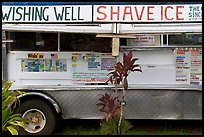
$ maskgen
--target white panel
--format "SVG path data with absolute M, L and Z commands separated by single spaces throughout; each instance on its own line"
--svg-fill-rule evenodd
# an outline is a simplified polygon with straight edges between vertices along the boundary
M 113 28 L 112 24 L 2 24 L 2 30 L 9 31 L 27 31 L 32 32 L 30 31 L 49 32 L 66 32 L 83 33 L 111 33 L 113 32 Z
M 33 85 L 77 85 L 77 83 L 73 81 L 73 73 L 74 69 L 73 66 L 72 53 L 81 53 L 79 52 L 41 52 L 21 51 L 13 51 L 9 53 L 8 54 L 8 71 L 9 77 L 8 75 L 9 80 L 14 80 L 16 81 L 13 86 L 17 86 L 16 87 L 20 86 Z M 66 66 L 67 70 L 67 71 L 63 72 L 59 72 L 59 70 L 56 71 L 56 64 L 54 70 L 46 69 L 45 70 L 46 67 L 44 63 L 42 63 L 43 61 L 37 64 L 43 65 L 42 66 L 44 67 L 36 67 L 37 69 L 34 70 L 36 64 L 32 69 L 31 64 L 33 62 L 31 61 L 27 61 L 27 59 L 31 59 L 34 60 L 36 59 L 28 58 L 28 54 L 30 54 L 31 53 L 38 53 L 43 54 L 43 58 L 40 58 L 40 60 L 45 60 L 50 59 L 51 61 L 51 54 L 58 53 L 58 57 L 54 59 L 61 59 L 66 60 L 66 64 L 65 62 L 62 63 L 68 65 Z M 75 72 L 81 72 L 83 73 L 88 71 L 88 66 L 81 66 L 85 64 L 82 64 L 79 61 L 78 68 L 79 70 Z M 95 72 L 96 74 L 100 73 L 100 71 L 96 70 L 89 70 L 90 74 Z M 108 70 L 102 70 L 101 69 L 101 73 L 105 73 L 105 77 L 107 72 L 108 75 Z M 23 66 L 21 71 L 21 62 L 22 58 L 24 61 Z M 90 55 L 90 52 L 83 52 L 83 54 L 89 53 Z M 47 64 L 48 68 L 51 66 Z M 101 53 L 95 53 L 98 55 Z M 103 55 L 104 57 L 107 55 Z M 39 61 L 39 58 L 35 58 L 38 59 Z M 108 53 L 108 54 L 112 55 L 109 53 Z M 53 69 L 53 67 L 50 68 Z M 27 63 L 30 62 L 31 62 L 31 63 Z
M 72 84 L 72 69 L 70 63 L 71 65 L 71 56 L 68 56 L 72 53 L 62 53 L 58 54 L 58 59 L 66 59 L 67 61 L 67 71 L 65 72 L 47 72 L 43 73 L 37 72 L 22 72 L 21 69 L 21 59 L 25 59 L 28 58 L 27 55 L 29 53 L 43 53 L 44 57 L 44 59 L 49 58 L 51 58 L 50 55 L 52 53 L 48 52 L 30 52 L 17 51 L 9 53 L 8 54 L 8 78 L 9 80 L 13 80 L 15 81 L 14 86 L 19 85 L 28 84 L 33 85 L 37 84 L 44 85 L 48 84 L 49 85 L 57 85 L 59 84 L 64 85 L 64 84 L 68 85 Z M 54 53 L 58 53 L 56 52 L 51 52 Z
M 164 50 L 158 51 L 154 50 L 156 51 L 133 51 L 133 57 L 139 59 L 135 62 L 140 65 L 143 72 L 131 72 L 128 78 L 129 85 L 130 84 L 175 84 L 175 67 L 174 52 L 170 50 Z M 122 56 L 119 58 L 122 59 Z
M 171 24 L 119 24 L 120 26 L 120 33 L 168 33 L 185 32 L 202 32 L 202 23 L 175 23 Z
M 48 85 L 56 86 L 60 86 L 67 85 L 65 86 L 70 85 L 74 85 L 75 83 L 74 84 L 72 80 L 67 80 L 59 79 L 61 80 L 51 79 L 42 79 L 44 80 L 40 79 L 22 79 L 21 82 L 22 86 L 29 85 L 34 85 L 41 86 L 39 85 L 43 86 Z

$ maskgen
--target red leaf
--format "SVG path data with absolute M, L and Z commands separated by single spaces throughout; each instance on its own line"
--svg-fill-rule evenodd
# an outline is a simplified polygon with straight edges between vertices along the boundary
M 142 70 L 140 69 L 133 69 L 133 71 L 138 71 L 142 72 Z
M 134 65 L 135 61 L 139 60 L 137 59 L 139 58 L 135 58 L 131 60 L 131 64 Z
M 125 61 L 130 61 L 132 58 L 132 51 L 131 51 L 126 55 L 124 52 L 123 59 Z

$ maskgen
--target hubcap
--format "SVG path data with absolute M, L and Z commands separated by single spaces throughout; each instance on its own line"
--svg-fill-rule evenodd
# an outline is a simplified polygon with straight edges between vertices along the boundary
M 29 110 L 28 110 L 24 113 L 22 117 L 25 118 L 26 118 L 30 121 L 29 123 L 25 123 L 25 130 L 30 133 L 37 133 L 39 132 L 43 129 L 46 124 L 46 118 L 44 114 L 42 113 L 43 112 L 37 109 L 31 109 Z

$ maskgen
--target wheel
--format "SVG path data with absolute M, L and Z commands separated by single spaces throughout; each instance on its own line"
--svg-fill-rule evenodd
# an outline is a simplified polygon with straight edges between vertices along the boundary
M 19 128 L 19 134 L 22 135 L 49 135 L 54 131 L 56 124 L 56 115 L 48 104 L 41 100 L 35 99 L 36 100 L 32 99 L 33 100 L 28 100 L 24 102 L 21 103 L 20 106 L 17 107 L 16 112 L 21 114 L 23 118 L 26 118 L 32 122 L 29 123 L 25 123 L 26 128 L 25 129 L 21 128 Z

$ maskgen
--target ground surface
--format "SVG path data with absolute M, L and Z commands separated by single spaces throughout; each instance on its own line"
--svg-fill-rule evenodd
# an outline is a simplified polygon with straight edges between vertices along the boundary
M 200 120 L 130 120 L 130 121 L 133 126 L 133 128 L 127 132 L 127 135 L 202 135 L 202 121 Z M 59 125 L 56 129 L 53 135 L 99 135 L 100 121 L 101 120 L 77 120 L 71 119 L 73 120 L 62 120 Z

